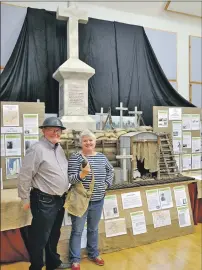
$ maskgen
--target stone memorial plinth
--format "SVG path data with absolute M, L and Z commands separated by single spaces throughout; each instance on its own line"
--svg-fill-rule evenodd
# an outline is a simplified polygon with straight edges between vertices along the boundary
M 95 70 L 91 67 L 85 63 L 81 61 L 78 57 L 78 23 L 87 23 L 88 19 L 87 13 L 78 9 L 74 7 L 70 7 L 65 9 L 57 9 L 57 19 L 62 20 L 67 20 L 67 50 L 68 60 L 59 67 L 53 75 L 53 78 L 59 82 L 59 116 L 64 125 L 69 129 L 82 130 L 87 128 L 92 130 L 96 130 L 96 125 L 95 120 L 88 115 L 88 80 L 95 74 Z

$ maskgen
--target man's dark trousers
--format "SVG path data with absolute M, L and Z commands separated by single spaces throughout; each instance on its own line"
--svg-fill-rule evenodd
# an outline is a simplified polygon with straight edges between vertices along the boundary
M 56 269 L 61 263 L 60 257 L 57 251 L 57 246 L 60 236 L 60 231 L 62 223 L 64 216 L 64 204 L 66 195 L 65 193 L 62 197 L 58 196 L 54 196 L 44 193 L 37 189 L 32 189 L 30 196 L 30 205 L 33 218 L 29 232 L 29 246 L 30 260 L 31 264 L 29 270 L 41 270 L 44 264 L 43 261 L 43 251 L 45 248 L 46 260 L 46 269 L 51 270 Z

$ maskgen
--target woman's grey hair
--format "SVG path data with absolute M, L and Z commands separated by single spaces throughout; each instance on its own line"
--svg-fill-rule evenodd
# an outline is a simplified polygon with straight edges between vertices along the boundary
M 80 144 L 82 142 L 82 138 L 85 136 L 90 137 L 94 140 L 96 140 L 96 137 L 94 133 L 87 129 L 87 130 L 82 131 L 80 134 L 80 139 L 79 137 Z

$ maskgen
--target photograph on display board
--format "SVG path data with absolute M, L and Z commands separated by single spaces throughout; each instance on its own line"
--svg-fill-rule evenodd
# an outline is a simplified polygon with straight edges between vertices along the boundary
M 21 154 L 21 135 L 19 134 L 6 134 L 5 137 L 6 154 L 6 156 L 12 156 L 16 155 L 20 156 Z
M 10 179 L 17 178 L 20 171 L 21 163 L 21 157 L 12 157 L 10 158 L 6 158 L 6 179 Z
M 23 122 L 24 130 L 24 134 L 29 135 L 33 134 L 37 134 L 39 133 L 38 126 L 38 114 L 23 114 Z
M 5 137 L 6 154 L 6 156 L 12 156 L 16 155 L 20 156 L 21 154 L 21 135 L 19 134 L 6 134 Z
M 19 106 L 17 105 L 3 105 L 3 126 L 19 126 Z
M 168 110 L 159 110 L 158 113 L 158 127 L 162 127 L 163 128 L 168 127 Z
M 27 150 L 33 145 L 37 142 L 39 141 L 39 136 L 37 135 L 34 135 L 30 136 L 24 136 L 24 155 L 25 155 Z
M 131 128 L 135 128 L 134 117 L 128 116 L 124 116 L 123 119 L 123 127 L 121 128 L 126 129 Z M 118 116 L 112 116 L 112 122 L 110 126 L 109 119 L 107 122 L 105 126 L 105 130 L 110 129 L 111 129 L 111 125 L 115 128 L 119 128 L 120 126 L 120 117 Z M 96 122 L 96 129 L 99 130 L 100 130 L 100 116 L 98 115 L 90 115 Z M 102 125 L 103 127 L 106 120 L 108 116 L 104 115 L 102 121 Z

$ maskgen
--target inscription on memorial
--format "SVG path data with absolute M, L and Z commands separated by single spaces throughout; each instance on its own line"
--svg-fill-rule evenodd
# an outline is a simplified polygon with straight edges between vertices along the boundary
M 59 116 L 62 116 L 64 113 L 64 85 L 62 84 L 60 84 L 59 89 Z
M 70 83 L 68 86 L 68 106 L 73 107 L 83 107 L 85 104 L 85 100 L 84 85 L 76 83 Z

